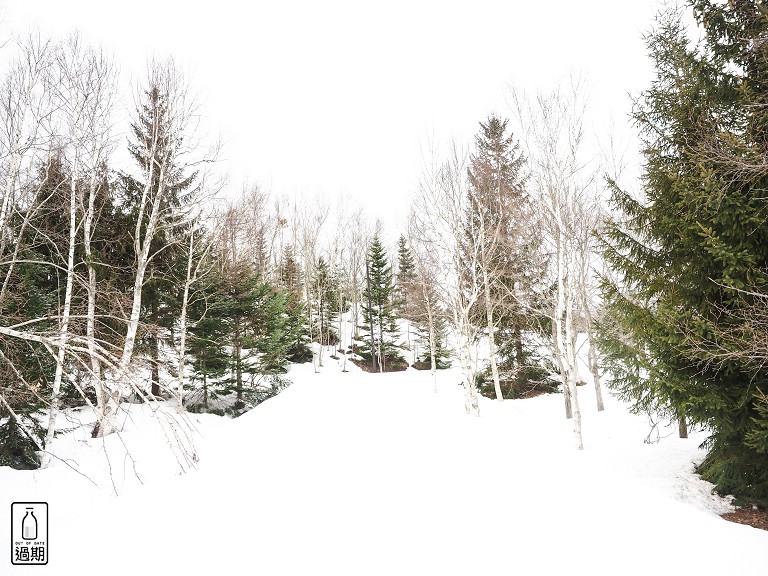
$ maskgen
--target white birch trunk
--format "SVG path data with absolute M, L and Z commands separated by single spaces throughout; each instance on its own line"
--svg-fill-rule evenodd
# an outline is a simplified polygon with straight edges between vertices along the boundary
M 92 248 L 92 229 L 94 220 L 97 173 L 94 168 L 89 183 L 88 202 L 83 225 L 83 240 L 88 274 L 87 301 L 86 337 L 91 366 L 92 377 L 97 401 L 97 418 L 99 430 L 110 426 L 105 418 L 109 396 L 109 392 L 101 378 L 101 364 L 96 349 L 95 327 L 97 283 Z
M 69 240 L 67 266 L 67 274 L 64 300 L 58 342 L 58 347 L 48 422 L 48 427 L 45 439 L 45 449 L 40 467 L 45 468 L 50 464 L 52 443 L 54 439 L 56 422 L 59 410 L 59 398 L 60 394 L 68 341 L 72 294 L 74 281 L 74 261 L 77 225 L 76 218 L 77 196 L 76 178 L 77 170 L 77 163 L 72 170 L 69 213 Z
M 597 351 L 594 342 L 591 313 L 585 305 L 585 310 L 587 326 L 588 350 L 588 366 L 592 376 L 595 390 L 596 397 L 597 411 L 604 411 L 604 402 L 603 402 Z
M 503 402 L 503 394 L 500 385 L 499 373 L 496 358 L 495 326 L 493 318 L 493 306 L 491 296 L 489 280 L 485 262 L 482 267 L 484 290 L 484 295 L 486 314 L 486 321 L 488 333 L 488 339 L 489 359 L 497 402 Z
M 575 338 L 573 327 L 573 305 L 572 292 L 568 282 L 565 283 L 567 291 L 565 301 L 566 306 L 565 311 L 565 325 L 566 361 L 569 367 L 568 371 L 568 386 L 570 391 L 572 412 L 573 416 L 573 427 L 578 449 L 583 449 L 582 426 L 578 397 L 577 382 L 575 378 L 578 373 L 576 368 L 577 364 L 574 344 Z
M 471 329 L 466 314 L 462 314 L 461 317 L 456 318 L 456 311 L 454 311 L 454 316 L 460 333 L 461 343 L 460 347 L 459 358 L 464 378 L 463 383 L 465 391 L 465 410 L 467 414 L 478 416 L 480 415 L 478 398 L 475 383 L 475 375 L 472 363 L 471 351 L 472 339 Z
M 427 309 L 429 328 L 429 339 L 430 355 L 431 375 L 434 394 L 438 392 L 436 372 L 437 374 L 436 359 L 436 333 L 433 314 L 430 306 L 428 303 Z
M 180 313 L 179 332 L 180 330 L 179 345 L 177 353 L 177 400 L 179 410 L 183 409 L 183 402 L 185 382 L 185 363 L 186 349 L 187 327 L 187 313 L 190 289 L 194 279 L 192 273 L 192 269 L 194 246 L 194 228 L 190 232 L 190 236 L 186 275 L 182 301 L 182 307 Z

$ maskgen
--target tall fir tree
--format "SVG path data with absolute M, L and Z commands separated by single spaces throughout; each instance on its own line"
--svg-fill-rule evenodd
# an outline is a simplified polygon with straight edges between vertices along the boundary
M 169 162 L 173 157 L 173 150 L 180 146 L 178 134 L 168 132 L 169 114 L 168 95 L 163 93 L 157 86 L 150 86 L 144 95 L 136 122 L 131 125 L 132 139 L 128 147 L 130 154 L 143 173 L 151 175 L 152 182 L 140 182 L 125 173 L 121 179 L 132 212 L 137 213 L 145 184 L 149 185 L 150 197 L 154 197 L 163 186 L 164 192 L 160 212 L 163 221 L 153 237 L 150 249 L 152 256 L 147 268 L 145 281 L 142 291 L 142 311 L 141 318 L 144 329 L 137 339 L 138 349 L 148 357 L 151 369 L 151 393 L 157 396 L 160 392 L 160 368 L 161 348 L 172 341 L 172 329 L 180 309 L 177 291 L 177 279 L 183 276 L 184 259 L 181 255 L 181 247 L 187 244 L 183 237 L 190 229 L 190 223 L 185 221 L 185 207 L 191 203 L 195 192 L 196 172 L 187 172 L 184 167 Z M 150 158 L 147 150 L 152 150 L 155 154 Z M 150 218 L 152 214 L 145 213 L 145 218 Z
M 418 295 L 417 294 L 415 265 L 412 251 L 408 245 L 405 237 L 401 235 L 398 241 L 397 267 L 396 282 L 396 303 L 398 316 L 407 321 L 406 328 L 406 340 L 409 347 L 411 347 L 411 324 L 415 321 Z
M 401 235 L 398 241 L 398 247 L 396 283 L 397 302 L 401 315 L 407 318 L 414 304 L 414 298 L 413 294 L 415 278 L 415 266 L 412 252 L 408 246 L 406 238 Z
M 397 328 L 393 298 L 395 288 L 393 272 L 385 250 L 377 234 L 371 241 L 366 262 L 366 280 L 362 304 L 364 329 L 369 334 L 360 351 L 363 358 L 371 362 L 371 370 L 383 372 L 396 366 L 402 360 L 396 347 Z
M 475 136 L 475 149 L 470 158 L 468 173 L 470 186 L 468 193 L 470 197 L 468 219 L 471 223 L 470 229 L 481 237 L 472 240 L 478 247 L 477 265 L 483 296 L 479 298 L 473 314 L 475 322 L 489 332 L 494 331 L 493 346 L 498 365 L 496 378 L 510 380 L 523 379 L 525 374 L 532 373 L 526 366 L 536 362 L 529 349 L 537 346 L 536 338 L 528 344 L 525 338 L 526 331 L 535 326 L 530 312 L 535 294 L 533 286 L 543 275 L 543 267 L 534 261 L 541 241 L 540 236 L 531 233 L 533 214 L 523 172 L 526 162 L 512 133 L 508 131 L 508 120 L 491 114 Z M 509 395 L 499 385 L 504 398 Z
M 332 273 L 329 265 L 321 255 L 318 259 L 313 280 L 313 289 L 314 293 L 313 304 L 315 309 L 313 314 L 319 340 L 322 345 L 332 345 L 338 342 L 338 336 L 334 327 L 334 320 L 338 317 L 339 305 L 339 289 L 337 276 Z
M 666 12 L 646 42 L 655 67 L 655 79 L 636 104 L 634 118 L 642 133 L 645 161 L 644 198 L 638 199 L 614 185 L 612 201 L 617 214 L 602 236 L 603 255 L 618 275 L 602 281 L 607 308 L 601 331 L 614 387 L 640 409 L 658 409 L 706 426 L 712 432 L 707 443 L 709 452 L 699 470 L 724 493 L 733 493 L 743 501 L 768 504 L 768 415 L 764 393 L 768 387 L 768 370 L 733 349 L 734 354 L 720 355 L 716 347 L 728 344 L 728 335 L 738 331 L 744 309 L 754 305 L 755 294 L 768 294 L 768 226 L 765 214 L 765 190 L 768 185 L 768 171 L 748 169 L 765 162 L 768 138 L 768 108 L 764 105 L 768 75 L 768 44 L 754 40 L 768 36 L 768 15 L 759 2 L 740 0 L 726 3 L 697 0 L 690 3 L 705 34 L 700 44 L 691 45 L 680 12 Z

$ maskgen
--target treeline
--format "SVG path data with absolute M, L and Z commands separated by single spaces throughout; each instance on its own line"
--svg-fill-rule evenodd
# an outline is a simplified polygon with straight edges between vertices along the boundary
M 656 78 L 635 103 L 633 118 L 641 133 L 645 168 L 639 193 L 630 194 L 589 142 L 585 94 L 578 82 L 532 98 L 512 92 L 510 119 L 493 113 L 481 122 L 472 145 L 454 144 L 429 156 L 397 248 L 388 246 L 385 233 L 346 201 L 275 198 L 252 186 L 233 202 L 216 199 L 221 189 L 211 168 L 216 154 L 195 140 L 196 109 L 180 74 L 171 63 L 152 63 L 136 98 L 127 145 L 132 167 L 116 166 L 116 73 L 106 55 L 73 39 L 60 43 L 31 40 L 21 44 L 0 88 L 0 195 L 0 464 L 38 466 L 36 452 L 47 462 L 58 411 L 65 402 L 90 405 L 96 415 L 95 436 L 111 433 L 121 401 L 168 398 L 189 409 L 239 413 L 282 388 L 289 362 L 313 361 L 318 371 L 330 354 L 377 373 L 413 366 L 434 372 L 454 358 L 460 367 L 468 413 L 479 414 L 478 393 L 501 400 L 562 388 L 565 415 L 573 420 L 576 445 L 583 447 L 578 389 L 585 367 L 594 383 L 598 410 L 602 410 L 602 377 L 637 409 L 675 420 L 684 437 L 690 424 L 710 430 L 709 454 L 699 470 L 722 490 L 751 502 L 768 504 L 768 408 L 765 363 L 768 338 L 767 131 L 768 15 L 754 0 L 723 3 L 691 0 L 703 36 L 693 44 L 678 12 L 664 12 L 647 40 Z
M 437 316 L 433 290 L 415 277 L 413 259 L 404 237 L 394 266 L 373 225 L 341 201 L 332 216 L 328 203 L 271 198 L 257 187 L 246 188 L 237 200 L 221 200 L 222 186 L 215 173 L 216 150 L 203 146 L 196 133 L 198 110 L 180 71 L 170 62 L 150 62 L 146 79 L 135 88 L 134 108 L 127 118 L 120 117 L 117 69 L 106 54 L 74 37 L 60 43 L 32 37 L 16 45 L 16 55 L 3 80 L 0 112 L 3 182 L 0 227 L 0 465 L 31 467 L 48 464 L 60 409 L 88 404 L 96 416 L 93 437 L 113 433 L 121 403 L 169 399 L 188 410 L 240 413 L 285 387 L 288 363 L 314 360 L 319 370 L 325 355 L 342 353 L 374 371 L 401 369 L 409 363 L 434 369 L 448 365 L 445 321 Z M 118 148 L 125 147 L 132 164 L 123 166 L 116 163 Z M 114 132 L 120 123 L 129 125 L 127 139 Z
M 211 200 L 220 190 L 210 169 L 217 151 L 202 147 L 195 134 L 197 110 L 180 73 L 171 62 L 152 62 L 137 94 L 126 145 L 133 165 L 117 168 L 114 151 L 125 144 L 112 127 L 119 123 L 117 77 L 114 64 L 102 51 L 83 44 L 76 36 L 59 43 L 32 37 L 18 44 L 15 56 L 2 81 L 0 111 L 3 184 L 0 213 L 0 464 L 31 468 L 48 463 L 59 410 L 66 405 L 90 405 L 96 416 L 93 436 L 112 433 L 121 402 L 173 398 L 190 409 L 241 411 L 280 389 L 287 363 L 308 357 L 304 305 L 299 286 L 273 278 L 260 259 L 261 238 L 251 234 L 258 222 L 249 219 L 258 191 L 223 210 Z M 220 406 L 214 402 L 221 397 L 233 400 Z
M 529 98 L 513 91 L 510 100 L 519 144 L 507 133 L 507 120 L 493 116 L 482 124 L 474 146 L 468 150 L 457 144 L 431 159 L 416 199 L 412 220 L 414 250 L 424 269 L 437 275 L 441 303 L 452 322 L 465 383 L 467 412 L 479 412 L 474 381 L 504 396 L 503 372 L 525 370 L 525 348 L 547 350 L 563 388 L 567 416 L 572 417 L 578 446 L 582 445 L 577 385 L 580 379 L 577 348 L 583 340 L 601 409 L 600 377 L 603 371 L 610 373 L 609 385 L 638 410 L 677 422 L 682 438 L 691 424 L 709 431 L 708 454 L 698 470 L 724 494 L 735 494 L 740 502 L 768 505 L 768 407 L 766 362 L 768 346 L 768 169 L 766 85 L 768 78 L 768 14 L 759 2 L 690 0 L 702 39 L 694 42 L 680 10 L 664 11 L 646 42 L 656 72 L 651 86 L 636 99 L 632 119 L 640 131 L 644 161 L 640 192 L 633 193 L 621 187 L 620 178 L 586 151 L 585 100 L 578 85 Z M 490 361 L 487 374 L 478 376 L 472 348 L 480 341 Z

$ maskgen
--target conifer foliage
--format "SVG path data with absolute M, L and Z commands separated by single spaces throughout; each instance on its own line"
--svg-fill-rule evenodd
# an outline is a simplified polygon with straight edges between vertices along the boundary
M 492 115 L 480 124 L 468 171 L 468 232 L 472 237 L 467 240 L 477 255 L 475 262 L 481 293 L 474 310 L 474 322 L 483 327 L 488 340 L 489 369 L 487 374 L 497 399 L 511 396 L 510 384 L 513 379 L 525 379 L 524 331 L 528 326 L 524 304 L 530 304 L 527 291 L 529 287 L 528 274 L 534 267 L 531 257 L 531 246 L 537 242 L 530 234 L 531 211 L 523 173 L 526 161 L 520 151 L 520 146 L 508 129 L 508 120 Z M 500 364 L 505 364 L 506 369 L 502 375 Z
M 699 470 L 724 493 L 733 493 L 744 501 L 768 503 L 768 414 L 764 392 L 768 389 L 768 373 L 736 336 L 744 333 L 749 312 L 768 292 L 768 231 L 765 202 L 768 113 L 765 104 L 765 86 L 768 79 L 768 15 L 758 2 L 743 0 L 726 3 L 698 0 L 690 3 L 705 34 L 700 44 L 690 44 L 680 13 L 666 12 L 647 41 L 657 76 L 635 107 L 634 118 L 642 132 L 646 167 L 642 200 L 614 186 L 613 202 L 618 214 L 602 237 L 603 255 L 617 274 L 602 284 L 608 307 L 602 331 L 614 385 L 624 397 L 635 400 L 639 408 L 664 409 L 669 414 L 710 428 L 709 454 Z
M 368 333 L 360 352 L 364 359 L 371 362 L 371 371 L 383 372 L 396 366 L 401 360 L 396 347 L 397 327 L 395 321 L 395 305 L 393 301 L 395 287 L 393 271 L 384 248 L 377 234 L 371 241 L 366 262 L 366 280 L 362 305 L 364 325 L 363 329 Z

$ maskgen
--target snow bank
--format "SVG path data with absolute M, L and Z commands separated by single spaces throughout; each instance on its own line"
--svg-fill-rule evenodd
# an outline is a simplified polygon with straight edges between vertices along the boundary
M 167 573 L 330 574 L 551 574 L 564 569 L 575 575 L 764 573 L 768 532 L 726 522 L 717 516 L 730 506 L 692 473 L 703 434 L 682 441 L 665 428 L 658 443 L 645 444 L 649 423 L 608 398 L 606 412 L 596 413 L 590 387 L 580 388 L 586 450 L 576 451 L 559 395 L 500 403 L 482 399 L 480 419 L 464 415 L 460 377 L 454 369 L 440 372 L 440 392 L 433 395 L 430 374 L 413 370 L 392 374 L 365 374 L 350 364 L 345 375 L 330 358 L 317 375 L 309 363 L 292 369 L 294 385 L 237 420 L 190 414 L 184 429 L 193 437 L 198 469 L 180 475 L 174 446 L 155 428 L 146 406 L 132 410 L 133 424 L 121 435 L 145 484 L 135 482 L 134 463 L 115 448 L 112 464 L 122 475 L 118 499 L 101 463 L 105 447 L 75 431 L 57 440 L 57 451 L 76 460 L 80 471 L 97 478 L 98 489 L 60 461 L 47 471 L 21 472 L 0 468 L 0 484 L 7 511 L 14 500 L 41 499 L 50 502 L 51 563 L 35 572 L 62 575 L 98 570 L 113 574 Z M 8 522 L 0 522 L 0 542 L 8 540 Z

